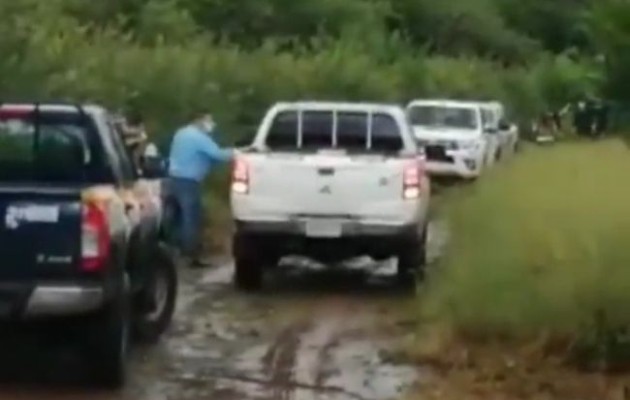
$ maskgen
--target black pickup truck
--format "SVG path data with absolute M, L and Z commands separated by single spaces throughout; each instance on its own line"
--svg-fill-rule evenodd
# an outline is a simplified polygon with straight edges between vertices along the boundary
M 161 207 L 159 183 L 163 171 L 157 159 L 145 160 L 140 173 L 132 164 L 112 114 L 101 106 L 40 103 L 0 104 L 0 321 L 6 328 L 29 329 L 57 328 L 69 331 L 68 339 L 79 346 L 96 384 L 116 388 L 125 384 L 128 349 L 132 338 L 150 342 L 156 341 L 169 325 L 174 311 L 177 287 L 176 270 L 168 249 L 161 241 Z

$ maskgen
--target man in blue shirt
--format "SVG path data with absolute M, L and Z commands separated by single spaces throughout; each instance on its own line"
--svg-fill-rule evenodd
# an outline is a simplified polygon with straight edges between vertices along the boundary
M 169 160 L 169 171 L 168 194 L 175 203 L 179 212 L 179 217 L 176 223 L 175 232 L 184 256 L 188 258 L 192 267 L 204 267 L 209 265 L 200 258 L 201 245 L 200 239 L 203 215 L 203 203 L 202 182 L 214 166 L 221 163 L 226 163 L 232 160 L 234 151 L 220 148 L 212 137 L 215 127 L 211 114 L 205 110 L 196 114 L 190 124 L 179 129 L 175 134 L 171 144 Z

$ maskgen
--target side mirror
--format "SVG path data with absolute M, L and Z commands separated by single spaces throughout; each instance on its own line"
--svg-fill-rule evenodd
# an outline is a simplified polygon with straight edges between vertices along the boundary
M 490 125 L 485 125 L 483 131 L 484 129 L 484 133 L 492 134 L 496 134 L 498 131 L 497 127 Z
M 157 148 L 154 143 L 149 143 L 145 148 L 144 153 L 142 157 L 142 173 L 143 177 L 150 179 L 157 179 L 165 177 L 167 169 L 166 166 L 166 161 L 161 157 Z
M 142 176 L 149 179 L 158 179 L 166 177 L 166 173 L 167 169 L 165 160 L 159 156 L 155 156 L 153 157 L 144 157 L 142 164 Z
M 499 130 L 503 131 L 507 131 L 511 129 L 512 125 L 505 120 L 500 120 L 498 126 Z

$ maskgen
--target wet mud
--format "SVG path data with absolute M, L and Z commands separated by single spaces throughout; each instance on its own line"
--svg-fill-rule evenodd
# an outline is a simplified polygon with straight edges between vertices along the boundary
M 400 400 L 414 385 L 421 384 L 425 371 L 416 366 L 390 364 L 384 356 L 409 330 L 405 308 L 413 306 L 413 295 L 394 284 L 394 261 L 376 265 L 368 260 L 358 260 L 341 268 L 328 268 L 299 259 L 288 260 L 269 276 L 264 291 L 254 295 L 237 292 L 232 285 L 233 268 L 229 259 L 224 259 L 216 267 L 201 271 L 181 269 L 180 296 L 173 326 L 157 346 L 135 348 L 132 355 L 130 381 L 123 391 L 116 393 L 96 391 L 83 385 L 85 368 L 64 338 L 51 338 L 41 334 L 4 338 L 0 343 L 0 400 L 206 400 Z M 430 234 L 430 258 L 436 258 L 445 239 L 443 227 L 433 224 Z

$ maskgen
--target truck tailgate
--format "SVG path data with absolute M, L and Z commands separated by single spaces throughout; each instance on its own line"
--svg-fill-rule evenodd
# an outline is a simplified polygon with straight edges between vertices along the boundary
M 0 229 L 0 282 L 11 282 L 26 283 L 30 281 L 62 279 L 76 275 L 80 261 L 81 231 L 81 223 L 82 213 L 79 189 L 6 188 L 0 187 L 0 213 L 2 217 Z
M 401 217 L 403 204 L 403 178 L 405 166 L 414 162 L 413 158 L 404 158 L 365 155 L 291 154 L 247 154 L 247 163 L 250 169 L 250 192 L 248 196 L 248 207 L 254 215 L 273 218 L 274 214 L 299 216 L 356 218 L 369 219 L 375 222 L 397 223 Z

